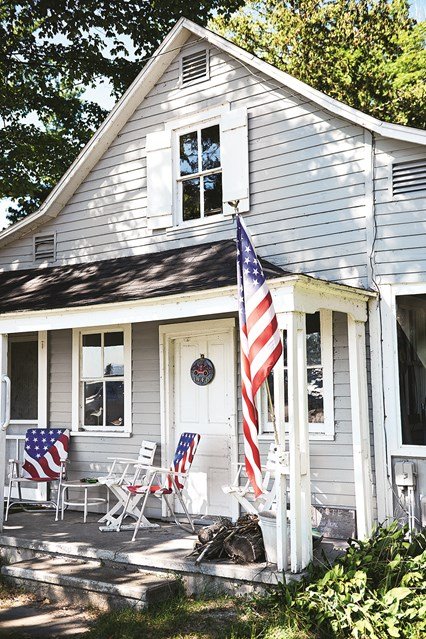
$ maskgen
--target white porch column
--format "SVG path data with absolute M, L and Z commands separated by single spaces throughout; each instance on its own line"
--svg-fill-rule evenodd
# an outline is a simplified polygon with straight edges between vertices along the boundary
M 2 426 L 6 421 L 6 412 L 7 390 L 3 381 L 3 375 L 7 375 L 7 364 L 8 338 L 7 334 L 0 334 L 0 497 L 1 501 L 0 514 L 0 533 L 3 529 L 4 511 L 3 507 L 6 467 L 7 463 L 6 456 L 6 428 L 2 428 Z
M 311 495 L 307 391 L 306 354 L 306 324 L 305 313 L 299 312 L 285 312 L 287 329 L 288 387 L 289 421 L 290 487 L 290 547 L 291 571 L 295 573 L 300 571 L 307 566 L 312 559 L 313 555 L 311 519 Z
M 277 464 L 277 473 L 279 473 L 277 480 L 276 514 L 277 556 L 277 567 L 279 571 L 284 571 L 288 569 L 288 537 L 287 514 L 287 478 L 280 460 L 280 464 Z M 274 367 L 274 379 L 275 411 L 280 453 L 284 453 L 285 449 L 285 408 L 284 385 L 284 358 L 282 355 Z M 284 329 L 282 316 L 278 314 L 277 318 L 280 331 Z
M 38 427 L 46 428 L 48 425 L 48 394 L 47 390 L 48 386 L 48 358 L 47 354 L 48 348 L 48 331 L 39 331 L 38 334 Z
M 369 536 L 373 526 L 372 483 L 370 452 L 370 441 L 367 380 L 365 334 L 365 323 L 354 319 L 348 314 L 348 335 L 352 425 L 355 493 L 357 524 L 357 533 L 359 538 L 363 539 Z

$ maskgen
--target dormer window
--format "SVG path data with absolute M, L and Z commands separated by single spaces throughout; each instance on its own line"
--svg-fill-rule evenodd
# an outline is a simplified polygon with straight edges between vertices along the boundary
M 55 261 L 56 257 L 56 238 L 55 233 L 50 234 L 38 235 L 34 236 L 34 262 L 50 262 Z
M 222 175 L 220 151 L 220 138 L 219 123 L 208 127 L 199 128 L 179 135 L 179 162 L 180 172 L 178 181 L 179 183 L 182 220 L 186 221 L 198 219 L 221 213 L 222 209 Z

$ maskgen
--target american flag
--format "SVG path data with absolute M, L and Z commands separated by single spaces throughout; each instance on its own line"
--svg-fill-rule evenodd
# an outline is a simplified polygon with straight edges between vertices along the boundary
M 47 481 L 59 478 L 61 469 L 60 461 L 66 459 L 68 455 L 68 448 L 70 435 L 68 429 L 38 429 L 27 429 L 25 441 L 23 471 L 23 476 L 29 479 L 43 481 Z
M 181 434 L 173 461 L 173 468 L 175 472 L 184 473 L 188 472 L 193 460 L 200 438 L 200 434 L 185 432 Z M 177 477 L 175 477 L 175 483 L 179 489 L 183 489 L 183 483 L 179 482 Z M 168 487 L 172 490 L 172 482 L 171 477 L 168 477 Z
M 282 353 L 282 345 L 272 300 L 262 269 L 258 260 L 248 232 L 241 218 L 237 215 L 237 272 L 239 299 L 239 316 L 240 330 L 243 425 L 246 472 L 256 496 L 261 494 L 262 477 L 258 439 L 258 416 L 255 404 L 256 394 Z

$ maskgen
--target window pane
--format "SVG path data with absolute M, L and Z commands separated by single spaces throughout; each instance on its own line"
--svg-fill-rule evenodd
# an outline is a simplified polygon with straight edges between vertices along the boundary
M 323 392 L 323 372 L 321 368 L 314 368 L 307 371 L 308 399 L 308 419 L 309 423 L 322 423 L 324 419 Z
M 106 425 L 121 426 L 124 424 L 124 382 L 120 382 L 106 382 Z
M 283 359 L 284 367 L 288 367 L 288 354 L 287 335 L 287 330 L 283 330 L 282 332 L 283 348 Z
M 180 175 L 183 176 L 198 172 L 198 151 L 197 132 L 191 132 L 180 136 Z
M 320 312 L 306 315 L 306 329 L 307 351 L 307 366 L 321 364 L 321 348 L 320 325 Z
M 201 132 L 202 165 L 202 169 L 203 171 L 219 167 L 220 165 L 220 153 L 219 130 L 219 125 L 215 125 L 204 129 Z
M 84 425 L 103 425 L 103 382 L 84 382 Z
M 105 333 L 104 338 L 104 376 L 112 377 L 115 376 L 124 376 L 124 337 L 122 332 L 114 332 L 112 333 Z
M 397 301 L 397 330 L 400 400 L 402 435 L 402 444 L 426 445 L 426 296 L 419 295 L 417 296 L 398 296 Z
M 102 377 L 102 359 L 101 338 L 101 334 L 89 334 L 87 335 L 83 335 L 82 362 L 82 377 L 86 379 L 89 378 L 97 378 Z
M 182 184 L 183 218 L 184 221 L 186 221 L 200 218 L 200 178 L 189 180 L 185 180 Z
M 207 216 L 221 213 L 222 209 L 222 175 L 220 173 L 203 177 L 204 183 L 204 215 Z
M 37 341 L 29 341 L 27 342 L 11 342 L 10 347 L 10 354 L 11 362 L 10 367 L 11 389 L 11 419 L 31 419 L 36 420 L 38 416 L 38 345 Z

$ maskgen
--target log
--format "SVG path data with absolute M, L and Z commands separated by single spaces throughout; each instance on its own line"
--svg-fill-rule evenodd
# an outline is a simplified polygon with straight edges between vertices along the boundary
M 263 540 L 261 532 L 248 532 L 241 534 L 236 533 L 229 537 L 224 542 L 224 549 L 226 553 L 231 559 L 237 563 L 250 563 L 264 560 L 265 556 Z

